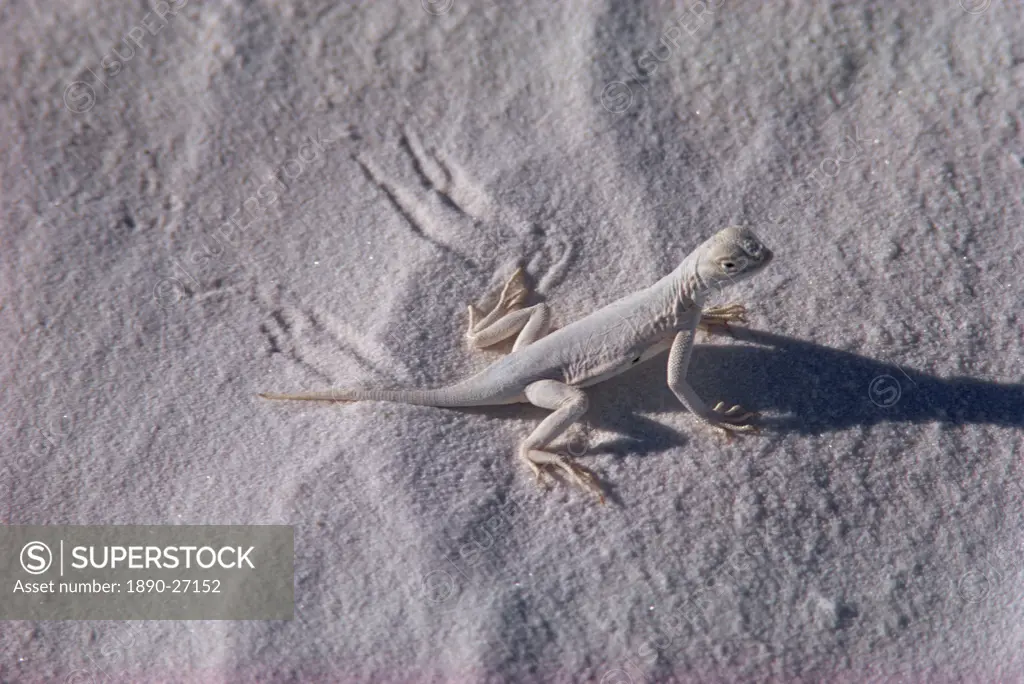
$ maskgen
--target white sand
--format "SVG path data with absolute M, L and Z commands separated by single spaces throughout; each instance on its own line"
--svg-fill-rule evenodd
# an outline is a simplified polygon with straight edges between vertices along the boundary
M 305 5 L 191 2 L 163 24 L 143 3 L 10 4 L 0 11 L 2 76 L 2 402 L 2 514 L 9 524 L 290 524 L 296 528 L 296 618 L 289 622 L 9 622 L 0 629 L 0 681 L 242 682 L 247 681 L 869 681 L 1024 681 L 1022 316 L 1024 252 L 1024 22 L 1017 2 L 878 3 L 821 10 L 808 3 L 720 3 L 711 16 L 687 14 L 688 3 L 451 3 L 388 2 Z M 658 279 L 709 233 L 733 221 L 751 225 L 777 254 L 769 270 L 728 294 L 751 308 L 750 331 L 737 341 L 715 338 L 694 353 L 691 377 L 700 394 L 761 410 L 770 425 L 760 436 L 728 442 L 697 426 L 664 385 L 664 357 L 592 392 L 588 425 L 573 446 L 608 485 L 612 501 L 604 508 L 564 484 L 541 492 L 512 451 L 544 413 L 527 407 L 456 411 L 375 403 L 341 406 L 261 402 L 254 392 L 352 386 L 437 386 L 463 377 L 498 356 L 465 348 L 465 306 L 523 262 L 562 323 Z M 131 60 L 103 59 L 139 39 Z M 220 228 L 233 215 L 245 230 Z

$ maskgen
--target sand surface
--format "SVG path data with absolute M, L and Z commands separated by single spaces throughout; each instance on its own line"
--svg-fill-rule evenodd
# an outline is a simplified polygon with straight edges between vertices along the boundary
M 0 682 L 490 681 L 1024 682 L 1024 438 L 1024 318 L 1024 23 L 1019 3 L 999 0 L 865 3 L 753 2 L 278 2 L 86 2 L 6 4 L 0 11 L 0 289 L 1 519 L 8 524 L 283 524 L 295 526 L 295 620 L 270 622 L 9 622 L 0 627 Z M 565 484 L 538 489 L 513 449 L 546 413 L 531 407 L 457 411 L 371 402 L 344 406 L 262 402 L 256 391 L 445 385 L 484 367 L 499 351 L 475 352 L 464 343 L 466 309 L 521 264 L 561 325 L 664 276 L 702 239 L 729 223 L 749 224 L 777 254 L 767 271 L 727 293 L 750 308 L 750 326 L 733 338 L 701 338 L 689 376 L 698 393 L 762 411 L 762 434 L 729 442 L 695 423 L 664 384 L 664 355 L 591 392 L 587 421 L 561 442 L 608 484 L 605 507 Z

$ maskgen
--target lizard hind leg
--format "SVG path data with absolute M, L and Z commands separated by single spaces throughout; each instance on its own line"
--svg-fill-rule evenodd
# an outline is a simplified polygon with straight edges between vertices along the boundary
M 469 323 L 466 337 L 472 338 L 482 330 L 513 311 L 520 309 L 530 294 L 526 282 L 524 270 L 520 266 L 512 274 L 503 286 L 498 297 L 496 304 L 485 315 L 471 303 L 468 307 L 469 313 Z
M 557 470 L 582 489 L 597 495 L 600 502 L 604 503 L 603 492 L 596 478 L 588 470 L 557 454 L 547 450 L 548 445 L 564 432 L 584 414 L 588 406 L 587 396 L 582 390 L 554 380 L 540 380 L 526 387 L 525 394 L 528 401 L 535 406 L 553 410 L 519 446 L 519 454 L 533 473 L 538 483 L 542 482 L 542 475 L 549 470 Z
M 550 326 L 550 311 L 548 305 L 542 302 L 526 308 L 520 308 L 528 293 L 525 284 L 522 269 L 518 269 L 505 284 L 498 302 L 494 309 L 480 320 L 476 318 L 481 314 L 472 304 L 469 308 L 470 325 L 466 335 L 471 345 L 477 349 L 482 349 L 496 344 L 511 337 L 517 336 L 511 351 L 515 351 L 539 339 L 548 333 Z

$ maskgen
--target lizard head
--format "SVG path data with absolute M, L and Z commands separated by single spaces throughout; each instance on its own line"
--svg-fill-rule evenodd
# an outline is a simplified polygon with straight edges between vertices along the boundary
M 697 263 L 697 277 L 710 289 L 717 289 L 745 279 L 760 271 L 772 261 L 774 255 L 753 232 L 746 228 L 732 225 L 720 231 L 704 242 L 698 250 L 700 257 Z

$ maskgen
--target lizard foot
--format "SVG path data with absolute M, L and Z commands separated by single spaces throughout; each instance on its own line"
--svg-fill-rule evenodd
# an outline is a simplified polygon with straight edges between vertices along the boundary
M 498 299 L 498 306 L 510 311 L 518 308 L 523 305 L 529 295 L 529 290 L 526 286 L 526 274 L 521 265 L 509 276 L 509 280 L 505 282 L 505 286 L 502 290 L 502 294 Z
M 560 471 L 579 487 L 585 491 L 595 494 L 601 504 L 605 503 L 604 494 L 595 476 L 587 469 L 572 462 L 554 453 L 536 449 L 528 449 L 523 452 L 523 457 L 533 473 L 538 484 L 543 486 L 545 482 L 543 476 L 555 470 Z
M 503 287 L 496 305 L 494 309 L 499 309 L 507 312 L 521 307 L 525 301 L 529 293 L 525 279 L 525 273 L 522 267 L 518 267 L 508 279 Z
M 521 308 L 529 295 L 529 291 L 526 285 L 523 267 L 518 267 L 508 279 L 502 288 L 496 304 L 486 314 L 478 309 L 472 304 L 468 305 L 469 319 L 467 337 L 472 338 L 482 328 L 510 312 Z
M 745 305 L 735 303 L 723 306 L 711 307 L 702 312 L 698 327 L 705 332 L 711 334 L 733 334 L 728 325 L 732 323 L 747 323 Z
M 518 267 L 507 279 L 500 292 L 497 303 L 491 308 L 491 312 L 495 312 L 499 311 L 503 314 L 521 307 L 525 302 L 529 294 L 529 290 L 526 283 L 525 276 L 525 272 L 522 267 Z
M 736 405 L 726 408 L 725 402 L 718 402 L 712 411 L 713 415 L 709 418 L 711 425 L 727 435 L 737 432 L 746 433 L 752 433 L 757 431 L 757 426 L 747 422 L 752 418 L 757 418 L 758 413 L 745 410 L 742 406 Z

